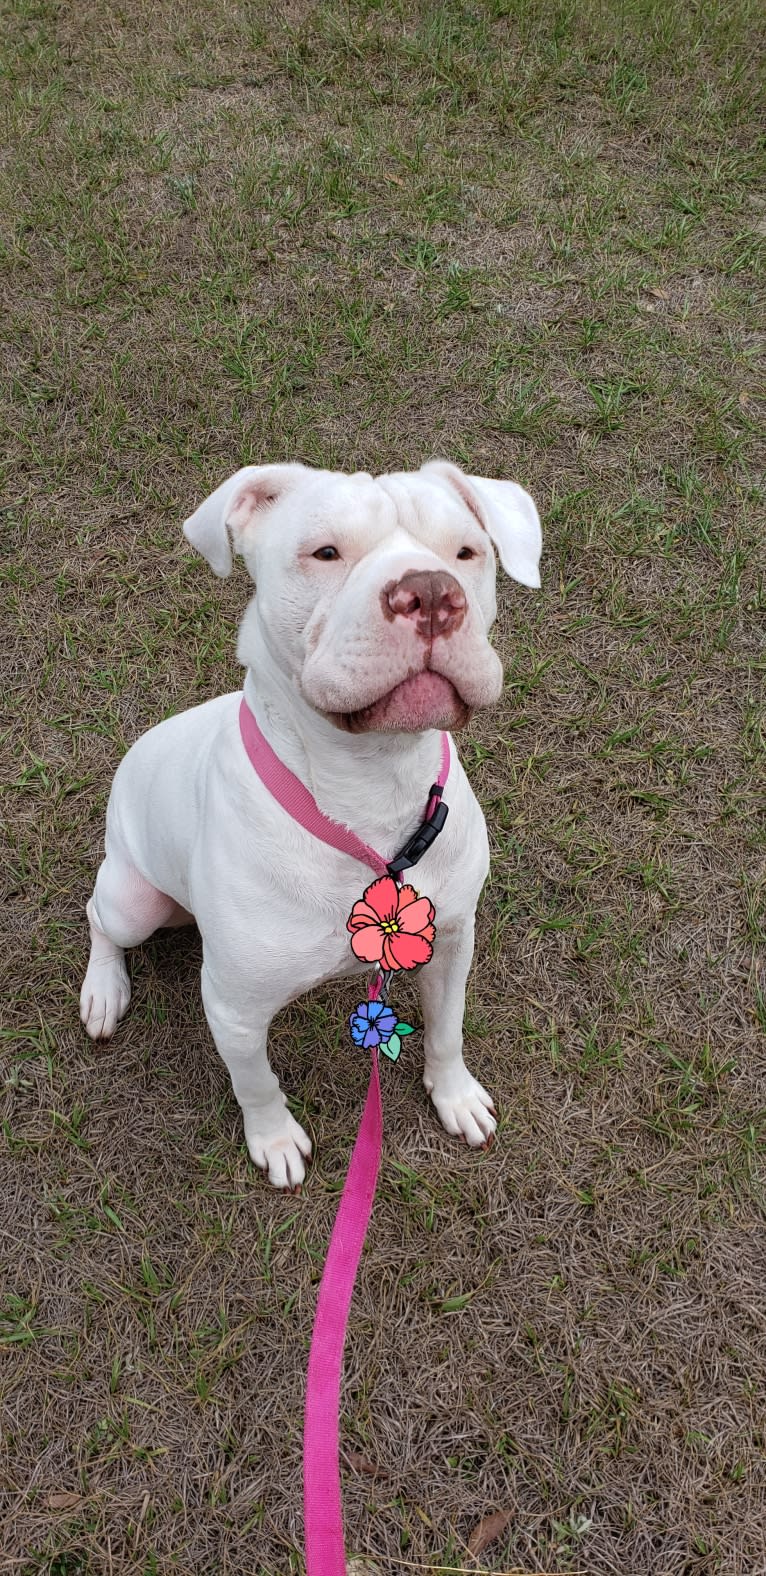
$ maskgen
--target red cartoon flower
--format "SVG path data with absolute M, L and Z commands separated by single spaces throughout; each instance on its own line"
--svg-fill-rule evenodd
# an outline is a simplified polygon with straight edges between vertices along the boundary
M 356 957 L 371 963 L 381 963 L 385 971 L 409 970 L 428 962 L 432 955 L 434 909 L 428 897 L 419 897 L 414 888 L 407 885 L 399 887 L 391 876 L 383 876 L 371 884 L 353 907 L 346 926 L 352 934 L 351 945 Z

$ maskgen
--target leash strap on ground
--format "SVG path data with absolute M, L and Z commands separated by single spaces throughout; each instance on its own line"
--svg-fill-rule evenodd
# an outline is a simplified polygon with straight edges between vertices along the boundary
M 309 1360 L 304 1431 L 304 1509 L 306 1576 L 346 1576 L 339 1461 L 340 1384 L 346 1328 L 357 1269 L 370 1218 L 382 1150 L 382 1108 L 377 1047 L 371 1051 L 371 1075 L 363 1114 L 332 1233 L 319 1291 Z

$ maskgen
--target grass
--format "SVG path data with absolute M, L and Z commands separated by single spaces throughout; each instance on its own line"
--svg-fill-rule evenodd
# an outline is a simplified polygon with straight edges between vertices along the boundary
M 242 576 L 216 587 L 182 542 L 179 521 L 238 463 L 269 458 L 383 471 L 445 453 L 474 472 L 518 477 L 539 499 L 547 539 L 541 595 L 502 586 L 497 639 L 507 670 L 503 701 L 461 743 L 494 843 L 467 1015 L 470 1060 L 500 1102 L 500 1139 L 489 1156 L 457 1151 L 426 1111 L 414 1048 L 386 1083 L 386 1161 L 351 1321 L 343 1394 L 344 1497 L 349 1541 L 378 1576 L 406 1569 L 750 1576 L 766 1568 L 763 1321 L 764 1007 L 763 419 L 761 18 L 754 0 L 648 0 L 416 4 L 156 5 L 10 0 L 4 14 L 4 147 L 0 184 L 5 443 L 2 463 L 5 881 L 0 1334 L 1 1516 L 7 1568 L 31 1576 L 301 1571 L 300 1444 L 305 1361 L 316 1285 L 361 1099 L 365 1072 L 337 1041 L 345 989 L 286 1011 L 274 1031 L 274 1061 L 319 1152 L 302 1199 L 275 1197 L 249 1166 L 229 1085 L 207 1036 L 196 989 L 198 941 L 159 936 L 133 957 L 134 1006 L 114 1042 L 97 1052 L 79 1034 L 75 1003 L 86 952 L 83 910 L 98 857 L 109 778 L 128 743 L 157 719 L 239 683 L 233 636 L 248 591 Z M 511 1518 L 476 1558 L 468 1540 L 493 1511 Z

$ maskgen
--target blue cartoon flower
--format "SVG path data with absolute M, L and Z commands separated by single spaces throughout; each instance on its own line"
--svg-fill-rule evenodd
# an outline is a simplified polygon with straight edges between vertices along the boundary
M 354 1043 L 366 1049 L 370 1049 L 387 1042 L 396 1029 L 397 1023 L 397 1016 L 385 1003 L 378 1001 L 361 1002 L 350 1016 L 351 1035 Z

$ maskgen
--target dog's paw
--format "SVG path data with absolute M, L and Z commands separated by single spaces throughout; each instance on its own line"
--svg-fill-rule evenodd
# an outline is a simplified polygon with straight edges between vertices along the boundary
M 273 1106 L 261 1109 L 243 1112 L 246 1139 L 250 1155 L 255 1165 L 267 1172 L 269 1181 L 276 1187 L 293 1190 L 300 1186 L 306 1175 L 306 1161 L 311 1158 L 312 1146 L 309 1137 L 281 1102 L 276 1112 Z
M 121 957 L 96 959 L 90 961 L 82 987 L 80 999 L 80 1017 L 89 1036 L 95 1040 L 110 1038 L 127 1009 L 130 1001 L 130 983 L 126 967 Z
M 425 1068 L 424 1077 L 425 1088 L 430 1095 L 442 1124 L 449 1134 L 463 1138 L 472 1147 L 488 1146 L 496 1129 L 497 1121 L 492 1098 L 461 1062 L 457 1067 L 443 1068 Z

